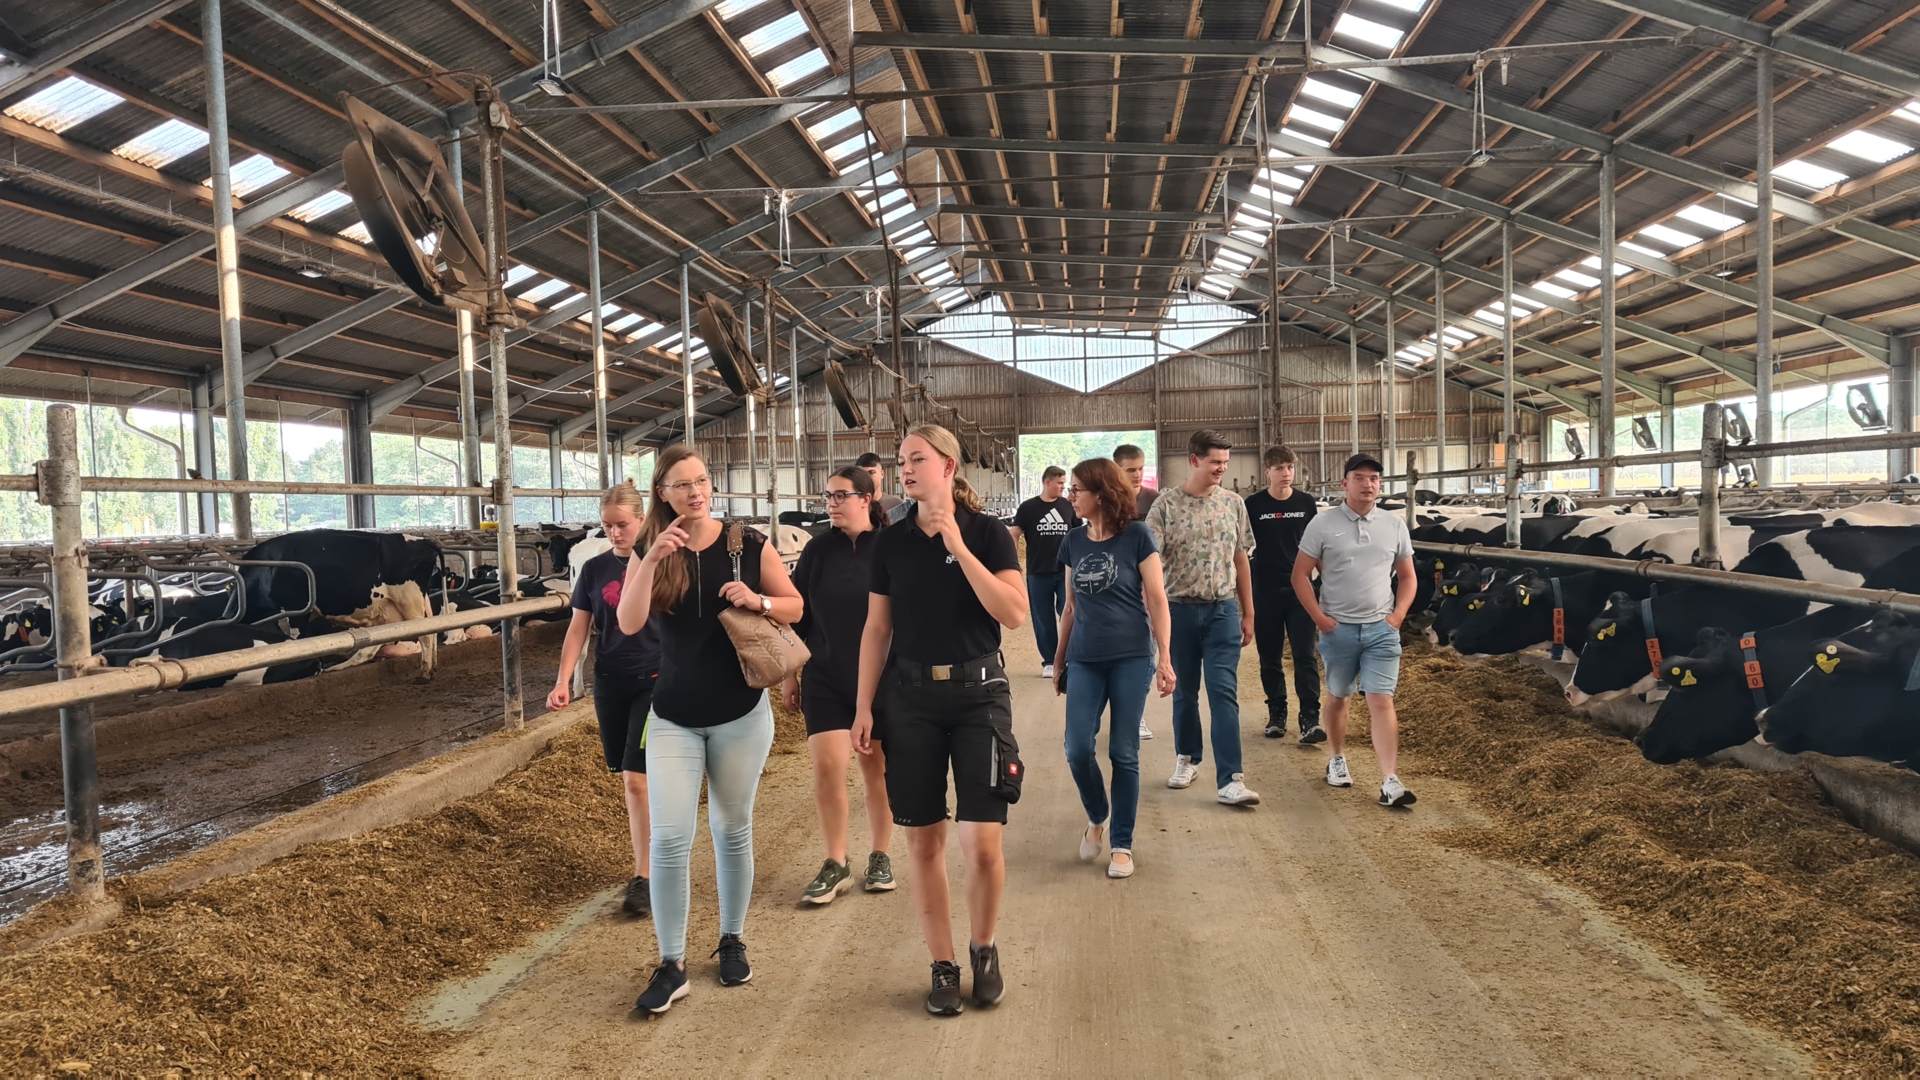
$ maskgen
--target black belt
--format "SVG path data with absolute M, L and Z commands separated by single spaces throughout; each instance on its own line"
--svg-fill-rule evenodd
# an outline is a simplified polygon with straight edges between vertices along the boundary
M 891 661 L 899 674 L 916 685 L 926 682 L 949 682 L 964 686 L 983 685 L 990 682 L 1005 681 L 1004 659 L 1002 654 L 997 651 L 971 660 L 955 664 L 931 665 L 897 656 Z

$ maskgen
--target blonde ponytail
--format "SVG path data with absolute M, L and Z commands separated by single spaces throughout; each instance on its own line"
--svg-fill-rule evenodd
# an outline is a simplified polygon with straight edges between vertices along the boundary
M 906 437 L 920 437 L 941 457 L 954 463 L 955 471 L 952 482 L 953 501 L 973 513 L 981 513 L 985 504 L 980 495 L 960 473 L 962 459 L 961 448 L 956 436 L 950 431 L 939 425 L 928 422 L 922 422 L 909 426 Z
M 617 506 L 624 508 L 636 518 L 643 518 L 645 511 L 642 497 L 632 479 L 627 478 L 607 489 L 600 502 L 601 509 Z

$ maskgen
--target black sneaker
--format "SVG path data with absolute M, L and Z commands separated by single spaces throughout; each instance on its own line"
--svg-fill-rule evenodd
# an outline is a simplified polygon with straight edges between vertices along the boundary
M 1316 722 L 1310 723 L 1303 718 L 1301 731 L 1299 737 L 1299 743 L 1303 745 L 1311 745 L 1326 741 L 1327 735 L 1324 729 Z
M 1266 738 L 1274 739 L 1283 738 L 1287 732 L 1284 720 L 1270 719 L 1263 732 Z
M 663 962 L 656 969 L 647 987 L 635 1003 L 635 1009 L 656 1015 L 666 1013 L 674 1003 L 690 993 L 685 967 L 672 962 Z
M 626 890 L 621 910 L 626 914 L 638 918 L 646 918 L 650 916 L 650 891 L 649 878 L 636 876 L 631 878 Z
M 746 958 L 746 948 L 738 935 L 722 935 L 718 946 L 712 955 L 720 958 L 719 979 L 722 986 L 733 986 L 747 983 L 752 977 L 752 970 Z
M 926 1007 L 929 1013 L 938 1016 L 951 1016 L 961 1014 L 964 1004 L 960 986 L 960 970 L 957 964 L 951 961 L 937 961 L 932 964 L 932 987 L 926 999 Z
M 996 1004 L 1004 994 L 1004 980 L 1001 974 L 996 945 L 981 947 L 970 945 L 969 949 L 973 973 L 973 997 L 978 1004 L 988 1006 Z
M 864 889 L 869 892 L 892 891 L 896 888 L 896 882 L 892 872 L 890 858 L 887 853 L 874 851 L 870 855 L 864 882 Z

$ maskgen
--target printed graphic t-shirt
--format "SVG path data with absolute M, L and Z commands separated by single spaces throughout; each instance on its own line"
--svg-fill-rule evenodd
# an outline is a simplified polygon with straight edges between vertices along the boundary
M 1150 626 L 1145 608 L 1140 563 L 1158 552 L 1152 533 L 1142 522 L 1133 522 L 1118 536 L 1094 542 L 1085 526 L 1074 529 L 1060 547 L 1059 562 L 1067 570 L 1069 587 L 1073 590 L 1074 624 L 1066 658 L 1070 664 L 1112 661 L 1151 655 L 1153 650 Z
M 650 618 L 638 634 L 626 635 L 620 631 L 616 613 L 629 563 L 610 550 L 588 560 L 582 567 L 571 600 L 571 608 L 591 613 L 598 630 L 594 667 L 597 673 L 619 675 L 639 679 L 651 679 L 660 671 L 661 643 L 657 620 Z
M 1174 602 L 1215 603 L 1236 597 L 1235 555 L 1252 551 L 1253 536 L 1245 504 L 1235 492 L 1219 487 L 1206 496 L 1195 496 L 1178 487 L 1161 492 L 1146 519 L 1162 554 L 1168 597 Z
M 1058 554 L 1061 543 L 1069 533 L 1080 524 L 1070 501 L 1064 498 L 1050 502 L 1036 496 L 1023 502 L 1017 510 L 1013 525 L 1021 530 L 1027 549 L 1027 573 L 1031 575 L 1056 575 L 1061 572 Z
M 1254 584 L 1256 595 L 1291 597 L 1291 573 L 1299 551 L 1300 538 L 1317 511 L 1318 504 L 1311 495 L 1296 489 L 1286 501 L 1275 499 L 1267 490 L 1263 489 L 1245 498 L 1245 503 L 1255 537 L 1255 548 L 1251 556 Z

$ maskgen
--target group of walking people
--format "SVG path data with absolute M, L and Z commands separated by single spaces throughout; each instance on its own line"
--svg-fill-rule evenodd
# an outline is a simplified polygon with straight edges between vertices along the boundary
M 549 708 L 569 704 L 571 676 L 596 626 L 594 700 L 607 768 L 622 775 L 635 863 L 622 908 L 653 919 L 661 959 L 635 1007 L 657 1015 L 688 995 L 689 859 L 705 780 L 719 903 L 718 980 L 729 987 L 752 979 L 743 933 L 754 880 L 753 804 L 775 733 L 769 692 L 749 686 L 721 613 L 739 608 L 796 628 L 812 657 L 777 689 L 804 716 L 826 858 L 801 900 L 825 905 L 852 888 L 893 892 L 892 831 L 905 831 L 912 901 L 932 960 L 929 1013 L 957 1015 L 967 998 L 991 1006 L 1006 989 L 995 936 L 1006 877 L 1001 834 L 1024 781 L 1001 635 L 1032 618 L 1047 677 L 1066 699 L 1065 754 L 1089 820 L 1077 852 L 1088 863 L 1107 851 L 1107 877 L 1131 877 L 1146 697 L 1173 695 L 1174 789 L 1190 787 L 1204 759 L 1199 690 L 1207 692 L 1218 802 L 1236 807 L 1259 804 L 1243 773 L 1236 679 L 1240 649 L 1258 639 L 1270 738 L 1285 735 L 1287 707 L 1280 641 L 1292 645 L 1302 744 L 1331 741 L 1328 784 L 1352 784 L 1343 754 L 1347 695 L 1366 692 L 1387 806 L 1414 801 L 1393 773 L 1399 626 L 1412 602 L 1411 549 L 1403 523 L 1376 508 L 1381 466 L 1363 455 L 1347 463 L 1345 504 L 1327 513 L 1293 487 L 1293 453 L 1280 447 L 1265 452 L 1269 488 L 1246 501 L 1222 487 L 1232 447 L 1217 431 L 1193 435 L 1187 481 L 1160 493 L 1142 486 L 1146 455 L 1136 446 L 1045 473 L 1042 495 L 1023 504 L 1011 529 L 990 513 L 962 475 L 956 436 L 935 424 L 911 426 L 897 449 L 902 501 L 882 493 L 884 470 L 875 454 L 831 475 L 824 495 L 831 527 L 805 545 L 792 574 L 760 533 L 715 518 L 706 463 L 684 443 L 659 454 L 648 500 L 628 481 L 605 493 L 600 516 L 611 548 L 580 567 L 572 595 L 573 614 Z M 946 865 L 950 816 L 965 859 L 971 991 L 963 995 Z M 859 762 L 871 849 L 857 876 L 849 849 L 849 763 Z M 1095 756 L 1103 716 L 1109 726 L 1110 786 Z M 1327 696 L 1320 702 L 1312 626 L 1328 667 Z M 1016 540 L 1027 544 L 1024 576 Z

